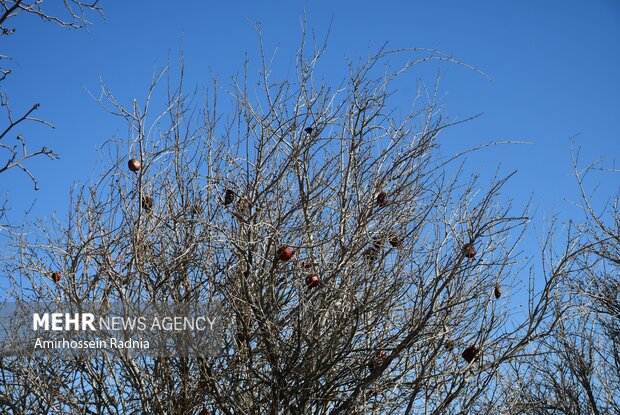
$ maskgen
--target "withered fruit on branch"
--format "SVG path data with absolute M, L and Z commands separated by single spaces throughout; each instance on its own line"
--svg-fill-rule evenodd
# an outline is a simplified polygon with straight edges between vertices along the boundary
M 498 299 L 500 298 L 502 294 L 502 290 L 500 285 L 498 284 L 500 283 L 496 283 L 494 287 L 494 295 L 496 299 Z
M 477 346 L 473 345 L 463 351 L 462 356 L 468 363 L 470 363 L 475 359 L 478 357 L 479 349 Z
M 309 275 L 306 279 L 306 284 L 309 289 L 319 287 L 321 281 L 320 277 L 316 274 L 311 274 L 313 275 Z
M 401 236 L 399 234 L 395 233 L 391 233 L 390 235 L 389 242 L 392 247 L 398 247 L 402 244 L 403 240 Z
M 377 205 L 380 207 L 384 207 L 388 205 L 388 197 L 386 192 L 384 191 L 382 191 L 377 194 L 376 199 Z
M 477 252 L 475 248 L 472 243 L 468 243 L 463 246 L 463 253 L 466 258 L 470 259 L 474 259 L 477 253 Z
M 129 170 L 135 173 L 139 171 L 141 168 L 141 163 L 139 160 L 135 159 L 130 159 L 128 162 L 128 166 Z
M 224 200 L 224 205 L 227 206 L 234 202 L 235 197 L 235 193 L 232 190 L 228 189 L 225 191 Z
M 51 279 L 54 283 L 58 283 L 62 278 L 62 273 L 57 271 L 55 272 L 50 273 L 50 277 Z
M 288 261 L 292 258 L 294 254 L 294 250 L 290 247 L 287 245 L 282 245 L 277 251 L 277 258 L 281 261 Z

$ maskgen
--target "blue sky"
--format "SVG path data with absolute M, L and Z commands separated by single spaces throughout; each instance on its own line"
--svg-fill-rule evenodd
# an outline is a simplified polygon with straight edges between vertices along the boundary
M 323 70 L 337 78 L 345 69 L 345 57 L 363 56 L 387 42 L 391 48 L 426 47 L 439 49 L 483 70 L 493 78 L 493 83 L 462 67 L 430 64 L 410 78 L 412 87 L 419 76 L 431 83 L 438 70 L 442 75 L 441 89 L 449 118 L 461 119 L 484 111 L 484 117 L 446 131 L 441 140 L 444 155 L 494 140 L 529 140 L 535 145 L 502 147 L 482 151 L 470 157 L 469 171 L 479 171 L 488 179 L 499 165 L 502 172 L 518 171 L 505 190 L 520 206 L 533 194 L 538 203 L 537 218 L 542 220 L 554 211 L 564 216 L 575 213 L 568 200 L 576 199 L 576 186 L 571 174 L 568 139 L 574 136 L 577 145 L 583 147 L 583 162 L 605 156 L 610 162 L 620 155 L 620 41 L 620 2 L 613 0 L 583 1 L 373 1 L 244 1 L 230 2 L 137 0 L 120 2 L 102 1 L 107 20 L 95 19 L 88 32 L 62 30 L 28 15 L 13 20 L 18 33 L 2 40 L 2 54 L 12 56 L 14 73 L 3 84 L 16 112 L 38 101 L 43 105 L 37 115 L 56 124 L 55 131 L 39 127 L 20 130 L 36 148 L 44 145 L 55 149 L 62 156 L 59 161 L 35 160 L 29 165 L 40 180 L 41 190 L 35 192 L 26 177 L 16 171 L 0 176 L 2 191 L 8 190 L 13 220 L 19 221 L 25 208 L 37 200 L 31 218 L 48 216 L 55 210 L 62 218 L 68 209 L 67 195 L 72 183 L 88 181 L 96 172 L 97 155 L 95 149 L 111 136 L 126 134 L 123 124 L 103 111 L 85 90 L 97 91 L 100 76 L 123 103 L 142 98 L 155 70 L 166 65 L 170 55 L 177 61 L 181 47 L 185 55 L 186 85 L 208 88 L 214 73 L 225 86 L 242 68 L 245 51 L 255 56 L 258 39 L 252 23 L 261 22 L 267 49 L 278 48 L 278 58 L 284 70 L 291 64 L 300 34 L 300 20 L 306 12 L 309 27 L 322 37 L 333 23 Z M 615 175 L 600 175 L 599 194 L 606 198 L 619 191 Z M 409 91 L 404 84 L 402 96 Z

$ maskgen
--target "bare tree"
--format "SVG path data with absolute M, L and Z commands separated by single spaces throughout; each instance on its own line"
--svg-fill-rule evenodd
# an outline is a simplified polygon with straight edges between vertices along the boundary
M 24 110 L 14 111 L 11 107 L 8 96 L 5 91 L 0 91 L 0 105 L 6 117 L 6 125 L 0 128 L 0 174 L 12 169 L 19 169 L 31 178 L 36 191 L 38 187 L 38 183 L 36 178 L 29 169 L 26 162 L 30 159 L 40 156 L 46 156 L 53 160 L 59 156 L 52 150 L 45 146 L 34 150 L 28 145 L 29 140 L 25 137 L 19 131 L 23 124 L 29 122 L 38 123 L 53 128 L 52 124 L 44 120 L 37 118 L 34 114 L 40 106 L 38 102 Z M 98 0 L 91 2 L 85 2 L 77 0 L 66 0 L 61 5 L 53 4 L 48 8 L 48 3 L 43 0 L 30 1 L 18 0 L 0 0 L 0 36 L 6 37 L 15 33 L 16 29 L 10 24 L 17 15 L 24 14 L 36 16 L 45 22 L 49 22 L 64 28 L 77 29 L 85 29 L 90 23 L 87 19 L 90 13 L 102 14 L 102 10 L 98 5 Z M 5 81 L 11 72 L 9 62 L 11 58 L 0 53 L 0 82 Z M 6 213 L 6 203 L 0 209 L 0 221 Z
M 586 189 L 585 181 L 600 169 L 598 162 L 583 167 L 579 167 L 579 151 L 575 151 L 571 146 L 575 176 L 581 193 L 580 206 L 585 214 L 585 220 L 577 225 L 569 225 L 568 239 L 578 245 L 570 259 L 576 272 L 564 279 L 559 287 L 565 308 L 558 323 L 549 335 L 537 342 L 532 358 L 515 367 L 510 413 L 580 414 L 584 413 L 605 414 L 620 412 L 620 346 L 618 334 L 618 319 L 620 315 L 618 267 L 619 259 L 618 195 L 613 198 L 599 211 L 594 208 L 593 197 Z
M 63 2 L 61 6 L 42 0 L 31 1 L 25 0 L 0 0 L 2 7 L 0 18 L 0 29 L 3 35 L 7 36 L 15 33 L 16 29 L 8 25 L 8 21 L 20 14 L 30 14 L 38 17 L 45 22 L 51 22 L 61 27 L 75 29 L 84 29 L 91 23 L 88 19 L 90 14 L 94 13 L 103 16 L 103 9 L 98 5 L 100 0 L 94 0 L 89 2 L 78 0 L 68 0 Z
M 94 184 L 75 190 L 68 218 L 14 240 L 15 256 L 3 265 L 13 284 L 9 294 L 25 301 L 57 299 L 76 304 L 95 301 L 221 301 L 229 318 L 221 349 L 204 358 L 138 358 L 121 352 L 71 360 L 50 356 L 6 356 L 1 359 L 2 406 L 16 413 L 294 414 L 497 413 L 507 407 L 512 390 L 507 383 L 515 363 L 531 357 L 532 344 L 552 333 L 561 321 L 563 307 L 557 288 L 579 265 L 571 260 L 576 244 L 567 244 L 563 254 L 549 258 L 542 286 L 529 285 L 529 303 L 521 310 L 510 304 L 510 295 L 525 264 L 518 247 L 528 220 L 526 205 L 518 212 L 500 192 L 508 177 L 496 178 L 485 191 L 476 178 L 465 178 L 461 155 L 441 159 L 436 150 L 440 133 L 456 123 L 443 118 L 436 84 L 430 89 L 420 82 L 410 111 L 401 116 L 391 101 L 393 81 L 429 61 L 460 63 L 451 57 L 429 49 L 380 50 L 363 63 L 348 63 L 349 75 L 340 83 L 322 81 L 318 65 L 325 46 L 301 42 L 293 76 L 276 82 L 270 78 L 271 62 L 262 49 L 258 80 L 248 68 L 222 100 L 217 83 L 201 105 L 168 75 L 167 105 L 153 113 L 163 73 L 154 80 L 143 104 L 123 105 L 103 86 L 101 104 L 128 123 L 127 139 L 109 143 L 103 155 L 109 166 Z M 384 63 L 405 60 L 396 70 Z

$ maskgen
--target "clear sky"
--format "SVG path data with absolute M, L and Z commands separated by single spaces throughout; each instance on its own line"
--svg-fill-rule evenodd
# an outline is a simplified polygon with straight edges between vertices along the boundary
M 16 111 L 39 101 L 43 105 L 37 115 L 56 124 L 56 130 L 22 128 L 34 147 L 49 146 L 61 155 L 60 161 L 35 160 L 29 165 L 40 180 L 41 190 L 35 192 L 25 176 L 16 172 L 0 175 L 1 190 L 8 190 L 14 221 L 36 199 L 33 216 L 65 215 L 68 207 L 67 196 L 71 183 L 89 181 L 96 170 L 97 156 L 95 149 L 111 136 L 126 134 L 126 129 L 113 117 L 104 112 L 85 90 L 97 91 L 100 76 L 122 102 L 143 98 L 154 71 L 166 65 L 170 54 L 176 60 L 182 47 L 185 53 L 186 85 L 209 87 L 213 73 L 226 85 L 231 76 L 241 71 L 245 53 L 255 54 L 258 40 L 252 23 L 261 22 L 267 49 L 278 48 L 279 61 L 286 67 L 291 64 L 300 34 L 300 21 L 305 11 L 309 26 L 323 37 L 332 21 L 326 64 L 337 77 L 345 68 L 345 56 L 363 56 L 387 42 L 390 47 L 426 47 L 439 49 L 483 70 L 493 78 L 493 83 L 462 67 L 430 64 L 424 71 L 411 75 L 411 92 L 419 75 L 431 83 L 438 69 L 442 78 L 441 89 L 449 118 L 464 118 L 484 111 L 484 117 L 451 129 L 442 136 L 442 152 L 446 154 L 494 140 L 530 140 L 535 145 L 497 148 L 483 151 L 471 157 L 470 171 L 479 170 L 488 176 L 501 164 L 501 172 L 519 171 L 506 189 L 519 206 L 532 194 L 538 201 L 537 217 L 542 220 L 554 210 L 561 213 L 571 210 L 568 200 L 576 198 L 575 182 L 572 178 L 568 141 L 571 136 L 584 150 L 584 162 L 604 156 L 611 160 L 620 156 L 620 2 L 616 0 L 426 1 L 215 1 L 102 0 L 107 20 L 95 19 L 88 32 L 63 30 L 26 15 L 13 20 L 18 33 L 1 39 L 1 54 L 12 56 L 14 73 L 3 84 Z M 600 178 L 600 194 L 609 196 L 618 191 L 617 177 L 603 174 Z

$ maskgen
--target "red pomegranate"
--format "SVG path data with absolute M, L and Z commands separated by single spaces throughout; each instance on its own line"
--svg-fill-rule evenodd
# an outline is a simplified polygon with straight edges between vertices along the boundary
M 53 282 L 57 283 L 61 280 L 62 276 L 61 272 L 55 271 L 57 272 L 53 272 L 50 274 L 50 278 L 51 278 Z
M 224 205 L 229 205 L 233 202 L 235 198 L 235 194 L 232 190 L 228 189 L 225 192 L 224 201 Z
M 463 351 L 462 356 L 468 363 L 470 363 L 475 359 L 477 358 L 479 352 L 479 348 L 477 346 L 473 345 Z
M 319 286 L 321 281 L 319 276 L 315 274 L 311 274 L 313 275 L 309 275 L 306 279 L 306 284 L 309 289 L 315 288 Z
M 280 261 L 289 261 L 292 257 L 294 254 L 294 250 L 290 247 L 287 245 L 282 245 L 277 251 L 277 256 Z
M 391 233 L 390 236 L 389 242 L 391 246 L 395 247 L 399 247 L 402 243 L 402 238 L 396 233 Z
M 496 283 L 494 287 L 494 295 L 496 299 L 499 299 L 501 297 L 502 293 L 501 286 L 500 287 L 499 283 Z
M 388 197 L 386 192 L 384 191 L 382 191 L 377 195 L 376 200 L 379 207 L 384 207 L 388 205 Z
M 472 243 L 468 243 L 463 246 L 463 253 L 465 257 L 470 259 L 474 259 L 477 253 L 476 249 L 475 248 Z
M 130 171 L 134 172 L 134 173 L 139 171 L 141 168 L 141 163 L 139 160 L 135 159 L 130 159 L 128 162 L 128 167 Z

